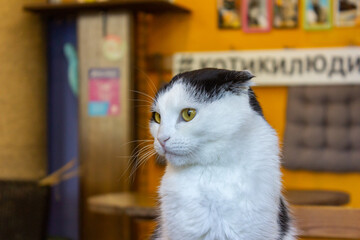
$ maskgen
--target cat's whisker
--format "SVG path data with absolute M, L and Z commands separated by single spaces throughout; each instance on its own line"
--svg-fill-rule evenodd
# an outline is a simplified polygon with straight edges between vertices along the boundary
M 119 178 L 119 180 L 123 178 L 126 173 L 131 169 L 132 169 L 129 174 L 129 179 L 134 173 L 138 168 L 139 164 L 139 163 L 134 161 L 133 159 L 131 162 L 130 160 L 130 165 L 129 163 L 125 170 L 121 175 Z
M 152 146 L 148 147 L 146 149 L 142 149 L 141 152 L 138 153 L 134 159 L 135 160 L 134 163 L 136 169 L 138 165 L 140 165 L 144 158 L 145 160 L 147 156 L 147 155 L 152 152 L 156 152 L 153 148 L 152 150 Z
M 129 159 L 129 163 L 124 171 L 119 178 L 119 180 L 123 178 L 126 173 L 130 170 L 130 167 L 131 169 L 133 164 L 134 166 L 134 161 L 135 157 L 132 155 L 128 157 Z
M 145 144 L 149 144 L 149 146 L 153 144 L 150 143 L 152 142 L 151 139 L 148 143 L 148 141 L 144 142 L 142 142 L 138 144 L 137 145 L 132 151 L 130 154 L 131 155 L 120 156 L 115 157 L 117 158 L 129 158 L 131 161 L 131 159 L 134 155 L 134 152 L 138 149 Z
M 115 157 L 118 159 L 129 159 L 130 160 L 131 159 L 131 155 L 127 156 L 119 156 Z
M 125 146 L 130 144 L 139 142 L 142 143 L 148 142 L 152 142 L 154 140 L 147 139 L 149 140 L 135 140 L 129 141 L 125 143 L 120 145 L 119 148 L 121 148 Z
M 157 87 L 155 85 L 152 81 L 148 81 L 151 83 L 152 87 L 151 88 L 154 96 L 156 96 L 157 91 Z
M 141 157 L 136 163 L 129 176 L 129 180 L 130 179 L 133 177 L 135 177 L 135 174 L 136 172 L 146 161 L 148 159 L 157 153 L 156 152 L 155 150 L 149 150 L 149 152 L 148 152 Z
M 148 100 L 142 99 L 137 99 L 139 98 L 136 99 L 128 99 L 129 101 L 140 102 L 145 102 L 150 104 L 151 105 L 154 103 Z
M 134 164 L 134 163 L 136 164 L 137 159 L 139 156 L 140 155 L 149 150 L 150 150 L 151 146 L 152 145 L 149 145 L 142 147 L 139 149 L 138 150 L 134 150 L 132 154 L 130 159 L 128 160 L 130 160 L 130 164 Z
M 144 146 L 140 149 L 133 153 L 132 155 L 134 159 L 136 158 L 141 154 L 152 147 L 153 147 L 152 144 L 148 144 L 150 145 Z
M 143 145 L 141 144 L 150 143 L 154 141 L 150 139 L 146 140 L 143 140 L 136 144 L 138 145 L 134 148 L 138 148 L 136 147 Z M 135 142 L 137 142 L 136 140 Z
M 149 158 L 156 154 L 156 151 L 153 149 L 150 150 L 139 159 L 138 162 L 139 167 L 145 163 Z
M 148 86 L 151 90 L 153 95 L 155 96 L 156 95 L 156 91 L 157 91 L 155 86 L 153 82 L 151 81 L 147 81 L 147 84 Z M 149 82 L 153 84 L 151 86 L 149 83 Z
M 156 150 L 149 148 L 151 149 L 148 149 L 142 153 L 142 155 L 138 158 L 137 159 L 137 163 L 141 163 L 141 161 L 145 158 L 146 158 L 150 151 L 151 152 L 155 151 Z
M 149 76 L 143 69 L 137 68 L 138 71 L 145 76 L 147 85 L 148 85 L 153 92 L 153 95 L 156 95 L 156 91 L 157 93 L 156 89 L 157 89 L 155 85 Z M 149 81 L 152 85 L 152 88 L 149 84 Z
M 152 107 L 148 105 L 136 105 L 135 108 L 146 107 L 149 109 Z
M 145 158 L 140 161 L 139 162 L 138 166 L 135 172 L 134 171 L 134 175 L 136 171 L 137 173 L 138 169 L 139 169 L 144 165 L 146 164 L 148 160 L 156 154 L 156 152 L 152 152 L 148 154 Z
M 150 110 L 152 106 L 150 103 L 144 102 L 138 102 L 140 103 L 136 103 L 132 106 L 138 107 L 139 106 L 145 106 L 149 108 Z
M 150 151 L 147 152 L 142 154 L 144 155 L 140 156 L 140 159 L 139 157 L 138 161 L 142 161 L 142 159 L 144 159 L 149 152 L 153 152 L 156 150 L 152 149 L 151 148 L 152 147 L 154 146 L 150 146 L 150 148 L 151 149 L 148 148 L 146 149 Z
M 128 155 L 116 156 L 117 159 L 129 159 L 131 162 L 134 157 L 134 153 L 133 152 L 140 147 L 138 146 L 133 150 L 132 151 L 130 155 Z M 149 145 L 151 145 L 150 143 Z
M 147 94 L 140 91 L 134 90 L 129 90 L 135 93 L 137 93 L 149 98 L 153 101 L 155 101 L 155 98 Z
M 150 104 L 141 102 L 141 103 L 134 104 L 133 106 L 136 107 L 141 106 L 145 106 L 149 109 L 153 108 L 152 107 Z
M 150 104 L 141 102 L 141 103 L 134 104 L 133 106 L 137 107 L 138 106 L 145 106 L 149 108 L 150 110 L 152 106 Z
M 151 101 L 145 98 L 145 99 L 140 98 L 136 97 L 137 98 L 128 98 L 128 100 L 135 101 L 144 101 L 151 102 Z
M 132 166 L 132 165 L 136 164 L 135 160 L 136 160 L 140 153 L 145 152 L 151 148 L 152 146 L 152 144 L 147 145 L 145 146 L 141 146 L 144 144 L 150 142 L 148 141 L 152 142 L 152 140 L 141 140 L 145 142 L 142 142 L 135 147 L 130 156 L 121 156 L 117 158 L 127 158 L 129 159 L 129 163 L 125 170 L 124 171 L 119 178 L 119 180 L 127 173 Z

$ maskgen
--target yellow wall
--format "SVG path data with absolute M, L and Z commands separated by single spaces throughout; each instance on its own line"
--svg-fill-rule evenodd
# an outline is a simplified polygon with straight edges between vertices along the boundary
M 301 48 L 324 47 L 356 45 L 360 45 L 360 28 L 336 28 L 326 31 L 314 31 L 310 32 L 306 31 L 301 28 L 290 30 L 273 30 L 268 33 L 245 33 L 241 30 L 222 30 L 217 28 L 217 21 L 216 0 L 177 0 L 176 3 L 180 4 L 190 9 L 192 12 L 191 16 L 165 14 L 154 18 L 154 23 L 151 32 L 149 47 L 152 53 L 157 53 L 170 54 L 180 51 L 212 51 L 256 49 L 280 49 L 288 47 L 293 48 Z M 360 207 L 360 174 L 338 174 L 324 173 L 296 172 L 284 170 L 284 184 L 286 188 L 301 188 L 334 189 L 344 190 L 351 193 L 351 201 L 350 205 Z M 285 123 L 287 91 L 287 87 L 256 87 L 255 91 L 263 107 L 266 118 L 277 131 L 281 139 L 284 133 Z
M 22 8 L 25 3 L 34 2 L 36 0 L 18 0 L 14 1 L 0 0 L 0 77 L 0 179 L 38 179 L 46 175 L 46 90 L 45 67 L 45 43 L 42 23 L 40 18 L 29 13 L 25 13 Z

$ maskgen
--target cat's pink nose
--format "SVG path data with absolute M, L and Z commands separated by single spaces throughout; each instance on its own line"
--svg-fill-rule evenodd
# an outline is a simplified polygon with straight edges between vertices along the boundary
M 158 140 L 160 144 L 164 149 L 165 147 L 165 145 L 166 141 L 167 141 L 171 138 L 167 136 L 165 137 L 159 137 Z

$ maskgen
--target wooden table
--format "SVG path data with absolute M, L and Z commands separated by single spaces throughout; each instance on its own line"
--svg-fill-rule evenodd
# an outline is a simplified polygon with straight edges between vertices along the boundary
M 341 206 L 348 203 L 350 198 L 348 194 L 343 192 L 337 191 L 309 190 L 289 190 L 284 192 L 285 197 L 288 199 L 293 216 L 296 220 L 296 225 L 300 237 L 309 237 L 336 238 L 356 239 L 360 238 L 360 226 L 358 223 L 360 220 L 360 209 Z M 154 220 L 158 215 L 157 208 L 157 195 L 151 195 L 127 192 L 118 193 L 95 196 L 88 199 L 88 205 L 91 211 L 99 213 L 112 214 L 125 214 L 136 219 Z
M 157 195 L 144 194 L 129 192 L 118 193 L 108 194 L 91 197 L 88 200 L 88 205 L 91 211 L 99 213 L 112 214 L 125 214 L 132 217 L 142 219 L 153 219 L 157 217 Z M 336 191 L 312 190 L 289 190 L 284 192 L 285 197 L 291 205 L 298 205 L 305 206 L 303 205 L 324 206 L 339 206 L 347 204 L 349 202 L 350 198 L 348 194 L 344 192 Z
M 91 211 L 99 213 L 110 214 L 125 214 L 132 217 L 136 218 L 145 219 L 153 219 L 158 216 L 156 207 L 157 203 L 157 199 L 156 195 L 149 195 L 137 193 L 129 192 L 118 193 L 108 194 L 91 197 L 88 200 L 88 205 Z

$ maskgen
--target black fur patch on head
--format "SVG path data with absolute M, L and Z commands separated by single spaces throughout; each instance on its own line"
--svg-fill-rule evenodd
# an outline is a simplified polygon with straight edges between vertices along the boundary
M 210 102 L 220 98 L 226 94 L 224 93 L 231 92 L 237 94 L 241 93 L 242 87 L 246 87 L 246 83 L 254 77 L 249 71 L 235 71 L 222 69 L 210 68 L 206 68 L 197 70 L 181 73 L 173 77 L 169 84 L 165 85 L 157 94 L 156 97 L 162 93 L 170 89 L 176 82 L 180 81 L 194 90 L 195 98 L 201 101 Z
M 169 90 L 176 82 L 180 81 L 186 85 L 193 90 L 192 93 L 196 99 L 202 102 L 211 102 L 218 99 L 222 97 L 228 92 L 236 94 L 240 94 L 248 84 L 245 84 L 254 77 L 249 71 L 235 71 L 222 69 L 210 68 L 205 68 L 203 69 L 197 70 L 181 73 L 173 77 L 171 81 L 160 89 L 156 94 L 155 99 L 160 95 L 165 92 Z M 262 108 L 257 100 L 256 96 L 252 89 L 249 87 L 248 91 L 249 99 L 249 103 L 252 109 L 256 112 L 261 116 L 263 116 Z
M 278 221 L 280 233 L 279 240 L 282 240 L 284 236 L 285 236 L 289 229 L 289 225 L 290 219 L 287 207 L 286 206 L 283 199 L 281 197 L 280 199 L 279 211 L 278 216 Z

